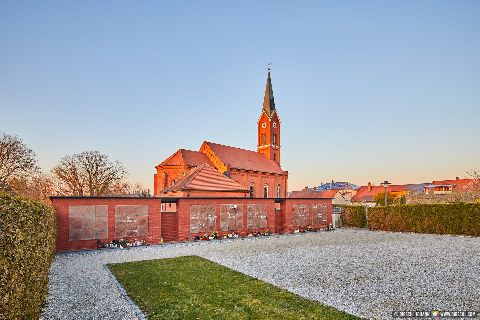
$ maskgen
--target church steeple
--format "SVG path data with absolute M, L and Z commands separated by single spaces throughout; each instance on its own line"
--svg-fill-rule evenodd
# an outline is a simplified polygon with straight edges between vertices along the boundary
M 268 66 L 268 74 L 265 91 L 264 97 L 263 108 L 269 117 L 272 113 L 275 109 L 275 104 L 274 99 L 273 90 L 270 73 L 270 63 Z
M 258 121 L 258 138 L 257 151 L 262 154 L 268 159 L 273 161 L 280 165 L 280 120 L 276 111 L 270 73 L 270 65 L 269 63 L 267 81 L 266 85 L 263 105 L 262 112 Z

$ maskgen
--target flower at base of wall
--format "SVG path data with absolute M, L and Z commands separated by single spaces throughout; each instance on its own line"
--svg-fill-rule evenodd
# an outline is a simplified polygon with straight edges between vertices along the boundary
M 231 233 L 227 233 L 223 235 L 223 238 L 228 239 L 226 238 L 230 239 L 233 238 L 237 238 L 240 236 L 234 232 L 229 232 Z
M 299 229 L 295 229 L 294 231 L 293 229 L 293 233 L 298 233 L 301 231 Z

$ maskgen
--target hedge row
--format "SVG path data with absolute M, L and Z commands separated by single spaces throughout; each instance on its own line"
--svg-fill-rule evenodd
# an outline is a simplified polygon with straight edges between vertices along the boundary
M 408 232 L 427 233 L 478 236 L 480 236 L 480 203 L 453 203 L 451 204 L 416 204 L 368 208 L 368 225 L 370 230 L 379 230 Z
M 365 228 L 367 227 L 366 218 L 365 208 L 362 206 L 341 206 L 342 210 L 341 220 L 342 224 L 342 226 L 348 227 Z
M 54 209 L 37 201 L 0 192 L 0 319 L 37 319 L 41 312 L 42 306 L 45 300 L 48 288 L 48 273 L 55 250 L 56 232 L 56 222 Z

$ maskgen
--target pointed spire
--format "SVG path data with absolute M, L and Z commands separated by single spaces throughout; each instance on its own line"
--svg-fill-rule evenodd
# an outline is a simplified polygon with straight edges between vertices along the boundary
M 268 74 L 266 86 L 264 99 L 263 106 L 263 110 L 265 110 L 267 114 L 267 115 L 271 116 L 272 113 L 275 109 L 274 97 L 270 74 L 270 68 L 271 64 L 269 62 L 268 67 Z

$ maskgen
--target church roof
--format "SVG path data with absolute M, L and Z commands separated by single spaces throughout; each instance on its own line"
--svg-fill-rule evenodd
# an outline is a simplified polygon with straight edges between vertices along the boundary
M 205 141 L 204 144 L 207 144 L 210 148 L 220 159 L 225 165 L 229 165 L 230 168 L 247 170 L 261 172 L 265 172 L 279 174 L 284 174 L 285 172 L 272 160 L 267 159 L 265 156 L 257 152 L 223 145 Z
M 179 149 L 173 154 L 157 166 L 179 166 L 194 167 L 205 163 L 210 164 L 208 157 L 204 154 L 200 152 L 183 149 Z
M 274 100 L 273 89 L 270 74 L 270 68 L 268 68 L 268 74 L 265 91 L 263 106 L 263 109 L 270 118 L 275 110 L 275 104 Z
M 248 189 L 225 175 L 220 173 L 213 167 L 207 164 L 203 164 L 191 169 L 184 177 L 167 190 L 170 191 L 227 191 L 249 191 Z

